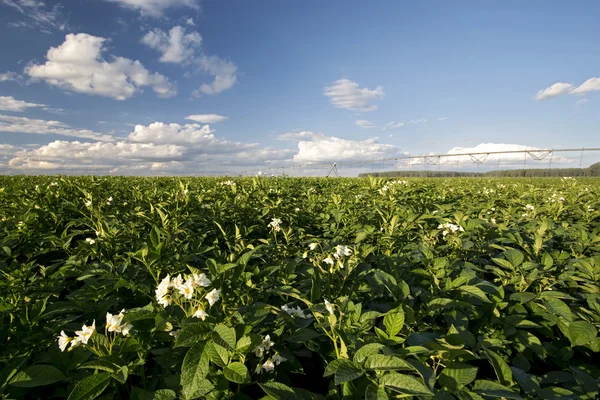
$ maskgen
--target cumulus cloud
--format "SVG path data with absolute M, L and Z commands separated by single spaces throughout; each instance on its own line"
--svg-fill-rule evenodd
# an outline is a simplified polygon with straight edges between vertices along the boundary
M 128 137 L 128 141 L 141 143 L 172 144 L 184 145 L 189 146 L 189 152 L 197 154 L 229 154 L 251 149 L 257 148 L 257 145 L 252 143 L 234 142 L 215 136 L 208 125 L 190 124 L 182 125 L 174 123 L 167 124 L 160 122 L 155 122 L 148 125 L 136 125 L 133 132 Z
M 315 133 L 311 131 L 301 131 L 297 132 L 289 132 L 282 134 L 278 136 L 277 137 L 278 140 L 297 141 L 301 141 L 314 138 L 321 135 Z
M 188 61 L 194 57 L 195 49 L 201 45 L 202 39 L 200 35 L 196 32 L 186 33 L 184 28 L 180 26 L 174 26 L 168 33 L 159 29 L 155 29 L 149 32 L 142 38 L 141 42 L 151 48 L 161 52 L 160 62 L 179 63 Z
M 21 75 L 17 74 L 18 73 L 7 71 L 9 72 L 4 73 L 0 73 L 0 82 L 15 81 L 19 81 L 22 79 Z
M 373 126 L 375 125 L 371 122 L 367 120 L 356 120 L 355 123 L 358 126 L 367 129 L 375 127 Z
M 359 84 L 348 79 L 341 79 L 334 82 L 324 90 L 324 95 L 328 97 L 333 107 L 365 112 L 375 110 L 378 106 L 369 104 L 372 100 L 381 99 L 384 97 L 383 87 L 379 86 L 375 89 L 359 88 Z
M 578 87 L 571 91 L 571 94 L 586 94 L 593 91 L 600 91 L 600 78 L 590 78 Z
M 29 108 L 38 107 L 44 107 L 44 104 L 30 103 L 22 100 L 18 100 L 11 96 L 0 96 L 0 111 L 22 112 Z
M 46 135 L 56 135 L 74 137 L 85 139 L 89 139 L 101 141 L 109 141 L 114 140 L 112 136 L 83 129 L 75 129 L 64 123 L 57 121 L 33 119 L 22 117 L 17 117 L 0 114 L 0 132 L 23 133 Z
M 539 91 L 538 92 L 535 97 L 538 101 L 547 99 L 559 96 L 570 93 L 573 90 L 574 86 L 569 83 L 558 82 L 546 88 Z
M 302 141 L 298 143 L 298 152 L 293 158 L 293 162 L 302 162 L 306 163 L 323 162 L 359 161 L 399 156 L 400 150 L 397 146 L 379 143 L 375 138 L 362 141 L 356 141 L 334 137 L 322 136 L 315 136 L 312 141 Z
M 193 115 L 190 115 L 185 117 L 185 119 L 195 121 L 200 123 L 204 123 L 208 124 L 217 123 L 228 119 L 228 117 L 215 114 L 197 114 Z
M 163 75 L 156 73 L 152 74 L 139 62 L 127 58 L 114 56 L 111 62 L 105 60 L 102 56 L 106 39 L 83 33 L 66 35 L 65 40 L 59 47 L 50 47 L 46 56 L 47 60 L 45 64 L 30 64 L 24 71 L 33 78 L 43 80 L 50 84 L 69 91 L 109 97 L 119 100 L 124 100 L 131 97 L 145 86 L 149 87 L 161 97 L 170 97 L 177 93 L 175 86 Z
M 15 170 L 45 173 L 80 173 L 84 171 L 97 174 L 130 174 L 141 175 L 237 173 L 250 166 L 266 166 L 291 162 L 294 151 L 261 147 L 257 144 L 235 142 L 213 135 L 207 125 L 201 126 L 196 124 L 182 125 L 157 122 L 146 126 L 138 124 L 132 133 L 125 139 L 108 143 L 96 142 L 91 143 L 62 141 L 58 140 L 35 149 L 13 151 L 8 167 Z
M 402 122 L 398 122 L 392 121 L 384 126 L 383 131 L 385 131 L 391 129 L 396 129 L 404 126 L 405 124 Z
M 237 66 L 231 62 L 222 59 L 216 56 L 209 56 L 203 55 L 196 60 L 196 61 L 200 69 L 214 77 L 214 80 L 209 84 L 203 84 L 193 93 L 196 97 L 202 94 L 210 95 L 219 93 L 232 87 L 237 82 Z
M 197 89 L 192 92 L 193 96 L 197 97 L 203 94 L 208 95 L 217 94 L 230 88 L 236 83 L 238 67 L 234 63 L 222 59 L 216 55 L 209 56 L 203 53 L 201 49 L 202 39 L 199 33 L 195 32 L 187 33 L 184 27 L 179 26 L 175 26 L 168 33 L 159 29 L 155 29 L 147 33 L 142 39 L 142 43 L 152 48 L 161 52 L 161 56 L 160 61 L 165 62 L 183 64 L 192 64 L 196 66 L 198 70 L 203 72 L 213 77 L 212 83 L 204 83 Z
M 168 7 L 177 8 L 184 7 L 196 10 L 200 10 L 199 2 L 196 0 L 106 0 L 109 2 L 116 3 L 122 6 L 122 7 L 138 11 L 145 16 L 160 17 Z
M 17 11 L 29 20 L 31 23 L 13 23 L 12 27 L 28 28 L 33 26 L 39 28 L 46 33 L 50 33 L 49 29 L 57 29 L 64 30 L 64 24 L 59 22 L 60 16 L 60 5 L 56 4 L 52 7 L 47 7 L 43 1 L 37 0 L 0 0 L 0 5 L 6 5 Z

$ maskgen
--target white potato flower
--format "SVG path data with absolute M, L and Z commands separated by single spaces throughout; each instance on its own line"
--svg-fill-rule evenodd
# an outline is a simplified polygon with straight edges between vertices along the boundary
M 58 337 L 58 344 L 61 351 L 62 352 L 64 352 L 68 345 L 72 342 L 73 338 L 70 337 L 65 334 L 64 329 Z
M 179 290 L 180 294 L 184 296 L 186 299 L 190 299 L 193 297 L 194 291 L 193 281 L 189 280 L 184 283 L 178 286 L 177 289 Z
M 271 222 L 267 225 L 267 226 L 271 228 L 275 231 L 277 232 L 281 230 L 280 225 L 282 223 L 281 219 L 277 218 L 272 218 Z
M 197 309 L 193 315 L 193 317 L 201 319 L 204 321 L 208 315 L 205 311 L 204 309 L 200 308 L 198 309 Z
M 220 297 L 220 292 L 218 289 L 214 289 L 206 295 L 205 298 L 209 303 L 210 306 L 214 305 L 215 303 L 219 301 Z
M 335 262 L 334 261 L 331 257 L 324 258 L 322 262 L 324 262 L 332 266 L 333 266 Z
M 95 244 L 95 240 L 91 238 L 86 238 L 86 242 L 90 244 L 91 245 Z
M 124 309 L 117 315 L 113 315 L 107 312 L 106 317 L 106 326 L 108 331 L 111 332 L 122 333 L 123 336 L 126 336 L 133 327 L 130 323 L 123 324 L 122 322 L 124 315 L 125 310 Z
M 87 344 L 92 335 L 95 333 L 96 329 L 95 324 L 95 320 L 94 320 L 92 325 L 90 326 L 83 325 L 81 330 L 74 333 L 76 334 L 78 341 L 79 341 L 84 344 Z
M 275 353 L 271 358 L 275 365 L 279 365 L 281 363 L 286 361 L 286 359 L 277 353 Z
M 193 285 L 196 287 L 208 287 L 212 282 L 208 279 L 204 273 L 200 274 L 201 275 L 193 274 L 192 277 L 193 281 Z
M 274 370 L 275 366 L 273 362 L 269 359 L 262 365 L 262 369 L 267 372 L 271 372 Z
M 318 245 L 318 243 L 310 243 L 309 245 L 309 249 L 311 250 L 315 250 L 315 249 Z

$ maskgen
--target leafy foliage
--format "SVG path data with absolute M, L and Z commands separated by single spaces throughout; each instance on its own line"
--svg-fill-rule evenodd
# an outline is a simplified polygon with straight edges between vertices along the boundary
M 0 177 L 0 398 L 139 399 L 387 399 L 400 397 L 454 399 L 509 398 L 595 399 L 600 393 L 600 370 L 595 359 L 600 351 L 600 187 L 595 179 L 415 179 L 395 181 L 371 177 L 367 179 L 204 178 L 36 177 Z

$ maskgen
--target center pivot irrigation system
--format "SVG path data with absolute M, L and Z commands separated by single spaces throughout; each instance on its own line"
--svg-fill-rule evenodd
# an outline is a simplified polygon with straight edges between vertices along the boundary
M 579 166 L 582 165 L 584 153 L 600 151 L 599 147 L 588 148 L 519 150 L 441 154 L 418 155 L 414 156 L 409 155 L 397 157 L 344 162 L 324 163 L 293 164 L 286 166 L 259 168 L 244 171 L 239 175 L 250 176 L 263 174 L 268 175 L 287 175 L 286 171 L 293 172 L 299 172 L 311 170 L 323 170 L 327 177 L 332 176 L 338 176 L 338 168 L 367 167 L 374 169 L 376 165 L 382 167 L 382 171 L 387 167 L 396 169 L 402 166 L 418 169 L 436 165 L 440 167 L 444 163 L 450 166 L 459 166 L 460 157 L 467 158 L 478 167 L 495 155 L 499 156 L 496 167 L 500 167 L 500 161 L 510 161 L 513 165 L 518 161 L 517 157 L 503 160 L 501 155 L 523 155 L 523 167 L 526 168 L 528 157 L 537 162 L 548 159 L 547 168 L 551 168 L 554 153 L 578 153 Z

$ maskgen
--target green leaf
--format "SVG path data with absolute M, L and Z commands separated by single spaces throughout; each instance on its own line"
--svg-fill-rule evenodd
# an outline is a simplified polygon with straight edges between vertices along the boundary
M 97 359 L 85 363 L 77 368 L 84 369 L 95 369 L 109 372 L 113 373 L 119 370 L 120 366 L 111 361 L 104 359 Z
M 369 356 L 376 353 L 380 350 L 386 346 L 380 343 L 370 343 L 363 346 L 357 350 L 353 357 L 353 361 L 356 362 L 361 363 Z
M 498 266 L 506 268 L 512 271 L 514 271 L 514 267 L 510 262 L 510 261 L 500 258 L 492 258 L 492 261 L 498 265 Z
M 557 315 L 562 317 L 569 322 L 573 320 L 573 315 L 568 305 L 561 300 L 556 298 L 550 298 L 543 300 L 543 302 L 547 309 L 549 313 Z
M 399 333 L 402 328 L 404 324 L 405 317 L 404 312 L 401 306 L 388 312 L 385 316 L 383 321 L 385 328 L 386 326 L 386 331 L 390 337 L 395 336 Z
M 252 343 L 252 340 L 250 336 L 243 336 L 237 341 L 235 351 L 241 353 L 245 353 L 250 347 Z
M 236 345 L 236 335 L 234 327 L 229 327 L 223 324 L 217 324 L 214 329 L 213 338 L 214 342 L 230 350 L 234 350 Z
M 335 377 L 334 381 L 335 385 L 339 385 L 345 382 L 348 382 L 358 378 L 364 374 L 364 372 L 357 363 L 345 360 L 346 362 L 341 364 L 337 369 L 335 373 Z
M 49 365 L 33 365 L 15 374 L 8 384 L 19 387 L 34 387 L 48 385 L 66 379 L 66 378 L 60 370 L 53 366 Z
M 111 379 L 111 374 L 104 372 L 88 376 L 77 383 L 73 390 L 69 395 L 68 400 L 90 400 L 99 396 L 106 388 L 109 384 Z
M 321 336 L 319 333 L 311 329 L 306 328 L 302 328 L 288 336 L 287 340 L 292 343 L 303 343 Z
M 316 395 L 305 390 L 290 387 L 278 382 L 266 382 L 264 383 L 259 383 L 259 385 L 263 390 L 266 393 L 274 400 L 319 400 L 323 398 L 323 397 Z
M 441 373 L 438 379 L 442 386 L 453 389 L 456 389 L 462 386 L 468 385 L 476 379 L 478 368 L 465 363 L 450 363 Z
M 209 371 L 209 355 L 207 351 L 205 351 L 205 343 L 196 343 L 189 349 L 184 358 L 182 365 L 180 383 L 182 387 L 182 393 L 185 398 L 190 398 L 198 389 L 199 384 L 207 375 Z
M 536 395 L 541 395 L 541 389 L 539 383 L 534 380 L 532 376 L 526 373 L 522 370 L 515 367 L 510 367 L 514 378 L 517 382 L 520 387 L 523 391 L 525 393 Z
M 349 360 L 343 359 L 339 358 L 341 359 L 336 359 L 330 362 L 326 367 L 324 372 L 323 377 L 326 377 L 335 374 L 338 368 L 344 364 L 348 363 L 352 364 Z
M 413 370 L 412 366 L 404 360 L 398 357 L 378 354 L 373 354 L 368 357 L 365 362 L 364 368 L 372 370 L 378 370 L 382 371 L 391 370 Z
M 591 324 L 584 321 L 575 321 L 570 324 L 568 328 L 569 339 L 572 346 L 582 346 L 587 344 L 593 340 L 596 336 L 598 332 L 594 325 Z
M 198 342 L 204 342 L 208 333 L 210 332 L 210 329 L 206 323 L 194 323 L 189 325 L 184 326 L 181 330 L 175 341 L 175 347 L 183 347 L 190 346 Z
M 490 301 L 484 291 L 482 290 L 478 287 L 470 285 L 464 285 L 459 288 L 459 290 L 465 293 L 473 296 L 485 302 L 489 303 Z
M 210 359 L 210 361 L 223 368 L 228 364 L 229 358 L 229 354 L 226 348 L 218 344 L 213 342 L 206 343 L 205 351 L 207 351 Z
M 412 376 L 392 372 L 381 377 L 380 384 L 395 391 L 403 394 L 416 395 L 426 395 L 433 396 L 433 394 L 422 381 Z
M 511 249 L 504 251 L 503 254 L 505 257 L 515 268 L 522 264 L 524 257 L 523 253 L 517 250 L 514 249 Z
M 536 294 L 528 292 L 523 292 L 519 293 L 514 293 L 510 295 L 509 300 L 517 302 L 523 304 L 533 300 L 536 298 Z
M 131 400 L 176 400 L 177 396 L 175 391 L 168 389 L 162 389 L 150 392 L 140 388 L 132 387 L 131 394 Z
M 509 399 L 522 400 L 520 396 L 509 388 L 500 384 L 499 383 L 487 380 L 477 380 L 474 385 L 473 390 L 477 393 L 484 397 L 501 398 Z
M 241 384 L 249 382 L 250 378 L 249 373 L 247 367 L 243 364 L 239 362 L 233 362 L 224 368 L 223 372 L 226 379 L 232 382 Z
M 387 394 L 384 389 L 380 388 L 373 384 L 371 384 L 366 388 L 365 395 L 365 400 L 389 400 L 389 398 Z
M 503 358 L 498 354 L 491 350 L 484 348 L 484 352 L 486 356 L 492 365 L 500 382 L 506 385 L 512 385 L 512 372 L 509 366 Z

